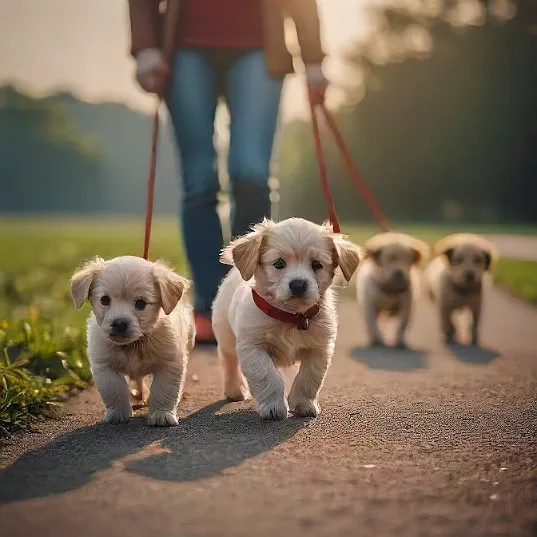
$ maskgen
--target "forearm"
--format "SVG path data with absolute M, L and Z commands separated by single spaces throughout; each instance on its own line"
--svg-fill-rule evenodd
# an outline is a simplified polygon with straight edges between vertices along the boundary
M 129 10 L 131 30 L 131 52 L 135 57 L 138 52 L 145 49 L 158 48 L 159 44 L 158 28 L 159 26 L 159 2 L 156 0 L 129 0 Z
M 320 65 L 325 57 L 321 41 L 321 28 L 316 0 L 280 0 L 281 6 L 286 16 L 290 17 L 293 21 L 295 25 L 303 62 L 306 64 Z

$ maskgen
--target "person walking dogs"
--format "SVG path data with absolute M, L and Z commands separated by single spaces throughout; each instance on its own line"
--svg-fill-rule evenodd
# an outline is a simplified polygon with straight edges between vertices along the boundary
M 131 31 L 131 53 L 136 60 L 136 79 L 145 92 L 164 94 L 174 131 L 180 162 L 183 192 L 181 218 L 185 247 L 194 283 L 197 342 L 214 343 L 211 322 L 211 305 L 227 268 L 219 262 L 219 253 L 223 246 L 223 234 L 217 211 L 217 195 L 220 188 L 216 166 L 216 151 L 213 139 L 215 114 L 219 97 L 225 98 L 230 114 L 230 144 L 227 164 L 233 202 L 231 232 L 233 237 L 247 233 L 250 225 L 270 216 L 270 191 L 268 184 L 271 157 L 284 77 L 294 72 L 293 59 L 285 44 L 284 19 L 289 18 L 294 22 L 307 77 L 310 96 L 317 103 L 323 102 L 327 84 L 321 65 L 325 56 L 321 44 L 319 16 L 315 0 L 167 0 L 179 3 L 174 37 L 175 52 L 168 64 L 161 50 L 163 28 L 167 11 L 163 0 L 129 0 Z

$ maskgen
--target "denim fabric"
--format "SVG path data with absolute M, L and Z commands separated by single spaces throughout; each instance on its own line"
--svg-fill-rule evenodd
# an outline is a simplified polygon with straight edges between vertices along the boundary
M 197 311 L 209 314 L 218 287 L 227 270 L 219 261 L 219 253 L 223 245 L 222 229 L 216 209 L 219 186 L 216 165 L 216 153 L 213 140 L 215 114 L 220 91 L 225 94 L 230 114 L 230 143 L 228 159 L 228 170 L 234 202 L 232 206 L 232 235 L 247 233 L 249 225 L 269 215 L 270 208 L 268 182 L 270 170 L 270 162 L 279 109 L 282 81 L 271 79 L 267 74 L 263 50 L 254 49 L 226 56 L 211 54 L 211 50 L 181 49 L 175 56 L 172 78 L 167 102 L 179 152 L 183 194 L 180 214 L 186 251 L 191 268 L 195 289 L 195 307 Z

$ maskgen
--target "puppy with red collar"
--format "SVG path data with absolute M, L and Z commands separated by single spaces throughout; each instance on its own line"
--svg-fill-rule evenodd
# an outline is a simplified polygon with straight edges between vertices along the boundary
M 218 352 L 223 365 L 225 395 L 235 401 L 246 399 L 251 394 L 257 402 L 260 415 L 265 419 L 281 420 L 287 418 L 289 408 L 295 416 L 314 417 L 319 414 L 318 396 L 334 352 L 338 324 L 334 297 L 331 287 L 335 272 L 338 266 L 346 280 L 350 280 L 360 261 L 360 249 L 333 231 L 330 225 L 321 226 L 299 218 L 291 218 L 278 223 L 266 220 L 254 227 L 252 232 L 233 241 L 222 253 L 221 262 L 235 265 L 222 283 L 213 305 L 213 326 L 218 344 Z M 300 367 L 287 399 L 281 370 L 292 366 L 300 361 Z

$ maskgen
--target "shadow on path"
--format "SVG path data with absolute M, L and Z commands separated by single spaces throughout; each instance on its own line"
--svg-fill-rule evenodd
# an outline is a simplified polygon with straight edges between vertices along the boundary
M 305 425 L 307 420 L 291 418 L 280 422 L 264 422 L 253 409 L 234 409 L 218 413 L 228 402 L 221 401 L 207 406 L 183 419 L 176 428 L 152 428 L 145 425 L 145 420 L 140 417 L 132 419 L 128 424 L 114 426 L 101 424 L 79 429 L 19 458 L 14 464 L 0 472 L 0 502 L 8 502 L 62 493 L 78 489 L 90 481 L 94 473 L 110 468 L 113 462 L 138 453 L 154 442 L 159 442 L 159 447 L 169 451 L 137 460 L 124 462 L 128 471 L 162 480 L 181 481 L 190 481 L 219 474 L 224 469 L 238 464 L 271 449 L 290 438 Z
M 449 351 L 454 355 L 456 359 L 464 363 L 472 365 L 486 365 L 501 356 L 501 354 L 495 350 L 483 347 L 467 345 L 463 345 L 457 343 L 448 345 Z
M 398 371 L 410 371 L 427 368 L 426 352 L 422 350 L 408 348 L 402 349 L 388 346 L 378 347 L 363 346 L 352 349 L 351 354 L 354 359 L 362 363 L 372 369 Z

